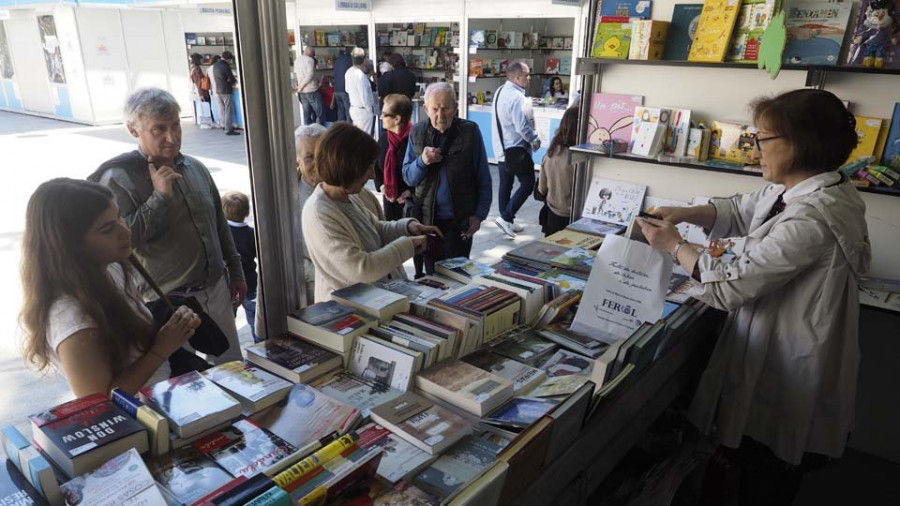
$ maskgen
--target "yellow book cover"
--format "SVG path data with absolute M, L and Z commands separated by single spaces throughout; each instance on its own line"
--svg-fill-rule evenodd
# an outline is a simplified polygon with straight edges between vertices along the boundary
M 741 5 L 740 0 L 706 0 L 704 4 L 688 57 L 688 61 L 707 62 L 723 62 L 728 48 L 732 33 Z
M 541 242 L 569 247 L 578 247 L 586 249 L 596 250 L 603 243 L 603 238 L 598 236 L 593 235 L 565 229 L 543 238 Z
M 879 132 L 873 154 L 876 158 L 874 163 L 878 164 L 882 163 L 883 156 L 891 126 L 891 119 L 882 119 L 882 125 Z
M 755 145 L 756 130 L 745 125 L 733 122 L 714 121 L 710 128 L 709 158 L 750 165 L 759 164 L 759 155 Z
M 883 120 L 880 118 L 876 118 L 860 116 L 855 116 L 856 120 L 856 130 L 859 141 L 857 145 L 848 158 L 848 161 L 853 161 L 861 157 L 872 156 L 875 152 L 876 146 L 878 142 Z

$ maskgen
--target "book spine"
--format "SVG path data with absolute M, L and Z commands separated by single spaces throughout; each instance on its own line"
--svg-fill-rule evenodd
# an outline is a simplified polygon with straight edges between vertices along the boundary
M 134 418 L 137 418 L 138 409 L 144 405 L 135 398 L 120 388 L 116 388 L 112 390 L 110 398 L 113 402 L 119 406 Z
M 351 432 L 317 451 L 312 455 L 301 461 L 275 476 L 274 481 L 280 488 L 285 488 L 322 464 L 329 461 L 339 455 L 343 450 L 356 443 L 358 436 Z

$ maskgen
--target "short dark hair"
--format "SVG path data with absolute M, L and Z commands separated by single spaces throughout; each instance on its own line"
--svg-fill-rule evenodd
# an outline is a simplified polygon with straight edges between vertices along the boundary
M 240 223 L 244 221 L 249 216 L 250 206 L 248 196 L 240 192 L 234 191 L 229 191 L 224 194 L 221 199 L 224 213 L 226 217 L 229 221 Z
M 339 121 L 334 123 L 320 139 L 316 149 L 314 166 L 317 174 L 324 183 L 334 186 L 347 187 L 360 179 L 375 162 L 379 154 L 379 149 L 375 140 L 367 133 L 348 122 Z
M 402 55 L 395 53 L 389 56 L 388 61 L 393 68 L 399 68 L 406 67 L 405 61 Z
M 227 50 L 221 54 L 221 58 L 227 60 L 232 60 L 234 57 L 233 53 Z
M 384 97 L 384 105 L 391 114 L 399 116 L 402 123 L 407 123 L 410 121 L 412 113 L 412 102 L 406 95 L 394 93 Z
M 858 142 L 854 118 L 839 99 L 829 91 L 810 89 L 800 89 L 781 94 L 775 97 L 763 97 L 756 100 L 751 104 L 754 122 L 758 125 L 762 120 L 774 135 L 782 136 L 793 147 L 793 159 L 791 165 L 793 170 L 815 173 L 834 171 L 845 163 Z
M 202 55 L 198 53 L 193 53 L 190 55 L 190 59 L 193 65 L 194 64 L 198 65 L 201 63 L 202 59 Z

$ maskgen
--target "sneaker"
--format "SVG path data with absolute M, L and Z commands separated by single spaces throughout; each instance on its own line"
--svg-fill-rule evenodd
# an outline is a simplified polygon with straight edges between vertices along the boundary
M 515 238 L 516 234 L 513 229 L 513 224 L 505 221 L 502 217 L 495 218 L 495 222 L 500 229 L 504 234 L 510 238 Z
M 234 131 L 236 130 L 232 130 L 230 131 L 226 131 L 225 134 L 228 135 L 232 135 L 230 136 L 237 135 L 241 135 L 240 132 Z
M 512 225 L 511 223 L 513 232 L 518 233 L 525 231 L 525 227 L 519 223 L 513 222 Z

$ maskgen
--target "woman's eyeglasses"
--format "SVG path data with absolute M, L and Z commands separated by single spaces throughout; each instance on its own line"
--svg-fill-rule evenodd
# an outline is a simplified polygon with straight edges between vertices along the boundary
M 754 139 L 755 141 L 756 146 L 759 151 L 762 151 L 762 146 L 760 145 L 764 142 L 769 141 L 775 139 L 781 138 L 783 136 L 770 136 L 772 137 L 761 138 L 757 137 Z

